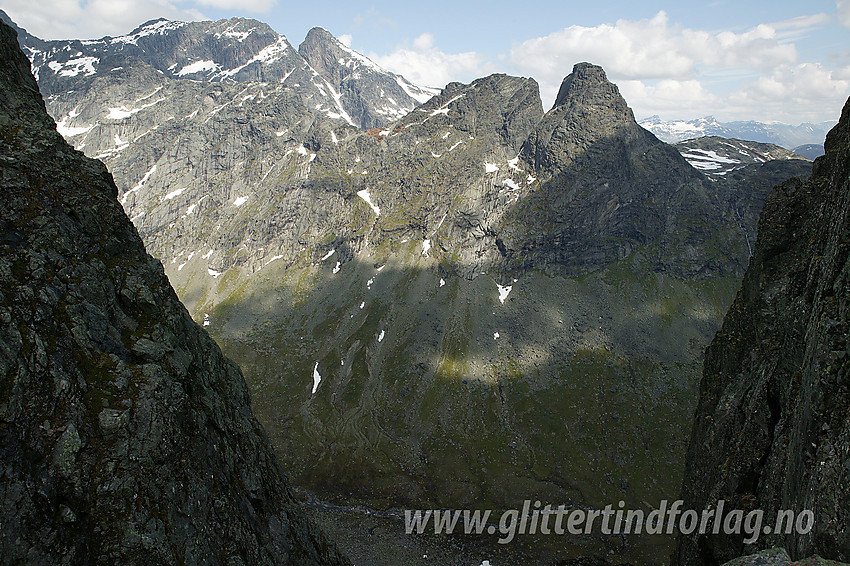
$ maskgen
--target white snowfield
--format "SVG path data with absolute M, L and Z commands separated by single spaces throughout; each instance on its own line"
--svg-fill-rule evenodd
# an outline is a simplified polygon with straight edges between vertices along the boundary
M 369 193 L 368 189 L 364 189 L 357 192 L 357 196 L 364 200 L 375 213 L 378 217 L 380 214 L 380 208 L 374 204 Z

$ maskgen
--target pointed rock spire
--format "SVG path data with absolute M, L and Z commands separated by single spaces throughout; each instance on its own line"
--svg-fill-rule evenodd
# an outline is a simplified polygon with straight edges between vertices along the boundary
M 609 81 L 602 67 L 585 62 L 575 64 L 571 74 L 564 78 L 558 93 L 553 109 L 562 108 L 572 111 L 579 109 L 590 111 L 605 111 L 611 118 L 631 122 L 635 121 L 633 113 L 621 95 L 617 86 Z
M 554 106 L 544 117 L 524 147 L 524 152 L 543 174 L 551 173 L 572 163 L 574 159 L 600 140 L 620 136 L 633 140 L 643 137 L 646 132 L 637 125 L 633 113 L 613 83 L 609 82 L 602 67 L 588 63 L 578 63 L 563 81 Z

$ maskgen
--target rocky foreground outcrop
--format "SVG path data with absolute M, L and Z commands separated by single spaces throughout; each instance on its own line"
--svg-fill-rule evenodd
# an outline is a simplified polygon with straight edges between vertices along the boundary
M 826 559 L 816 556 L 798 561 L 793 561 L 785 550 L 781 548 L 772 548 L 750 555 L 743 556 L 728 562 L 723 566 L 846 566 L 846 564 Z
M 772 191 L 759 222 L 758 241 L 741 288 L 707 354 L 683 490 L 686 508 L 701 510 L 724 498 L 727 508 L 765 510 L 765 525 L 772 525 L 778 509 L 814 512 L 812 531 L 763 535 L 754 545 L 744 545 L 744 535 L 696 535 L 680 538 L 676 562 L 682 565 L 717 564 L 751 551 L 770 546 L 785 547 L 793 560 L 816 554 L 829 559 L 850 561 L 850 367 L 848 333 L 850 303 L 850 105 L 848 101 L 838 125 L 826 136 L 826 155 L 816 160 L 810 181 L 789 180 Z
M 239 368 L 225 357 L 210 337 L 193 322 L 166 279 L 161 264 L 147 254 L 140 238 L 116 199 L 117 189 L 105 167 L 67 146 L 47 114 L 27 58 L 19 50 L 14 31 L 0 23 L 0 192 L 0 477 L 0 564 L 347 564 L 298 510 L 263 430 L 251 413 L 247 388 Z

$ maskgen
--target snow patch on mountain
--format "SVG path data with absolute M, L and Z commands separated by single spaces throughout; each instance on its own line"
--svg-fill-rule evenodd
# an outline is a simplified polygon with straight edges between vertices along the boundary
M 95 65 L 99 63 L 100 59 L 96 57 L 86 56 L 88 57 L 78 57 L 71 59 L 64 63 L 60 63 L 56 61 L 52 61 L 48 62 L 48 67 L 61 77 L 76 77 L 82 73 L 85 76 L 90 76 L 96 73 Z
M 181 70 L 176 73 L 176 75 L 181 77 L 202 72 L 208 72 L 216 70 L 220 67 L 212 60 L 203 60 L 201 61 L 197 61 L 188 65 L 184 66 Z
M 375 213 L 376 215 L 380 216 L 380 208 L 372 202 L 370 194 L 366 188 L 357 192 L 357 196 L 358 196 L 366 202 Z
M 185 22 L 171 21 L 163 19 L 159 19 L 142 25 L 130 34 L 113 38 L 109 41 L 113 44 L 119 43 L 137 45 L 137 41 L 142 38 L 153 35 L 164 35 L 172 31 L 179 29 L 185 25 Z

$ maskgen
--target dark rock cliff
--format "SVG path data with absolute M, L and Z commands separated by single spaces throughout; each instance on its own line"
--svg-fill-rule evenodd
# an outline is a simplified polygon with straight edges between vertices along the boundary
M 689 536 L 679 540 L 676 562 L 683 565 L 717 564 L 746 552 L 768 546 L 784 546 L 794 559 L 816 553 L 826 558 L 848 561 L 850 554 L 850 390 L 848 346 L 850 217 L 850 102 L 826 140 L 826 155 L 815 162 L 811 181 L 792 179 L 773 189 L 760 219 L 755 251 L 737 297 L 707 353 L 683 489 L 686 508 L 701 510 L 724 498 L 727 508 L 764 509 L 766 525 L 771 525 L 778 509 L 814 512 L 814 528 L 807 534 L 773 534 L 762 536 L 755 545 L 745 546 L 742 535 Z
M 614 84 L 609 82 L 600 66 L 580 62 L 564 80 L 553 108 L 544 116 L 522 147 L 522 157 L 533 166 L 541 188 L 528 196 L 524 206 L 506 214 L 502 236 L 509 266 L 520 271 L 542 264 L 572 275 L 596 269 L 638 252 L 652 263 L 655 271 L 673 273 L 681 277 L 703 277 L 743 272 L 741 242 L 725 233 L 729 224 L 725 191 L 706 185 L 704 178 L 672 147 L 662 142 L 636 123 L 632 112 Z M 724 239 L 723 243 L 712 242 L 712 238 Z
M 105 166 L 71 149 L 55 130 L 12 29 L 0 23 L 0 187 L 0 476 L 0 562 L 7 564 L 347 564 L 298 510 L 263 430 L 251 413 L 247 388 L 239 368 L 224 356 L 211 338 L 193 322 L 166 279 L 161 264 L 150 257 L 116 199 L 117 189 Z

